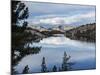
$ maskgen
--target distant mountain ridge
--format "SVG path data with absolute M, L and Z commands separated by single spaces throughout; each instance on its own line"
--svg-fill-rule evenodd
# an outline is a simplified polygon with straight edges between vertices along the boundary
M 74 39 L 86 41 L 95 41 L 96 39 L 96 23 L 91 23 L 93 24 L 88 24 L 77 27 L 70 30 L 66 31 L 65 35 L 68 37 L 71 37 L 69 38 Z
M 42 29 L 49 30 L 66 30 L 64 31 L 69 30 L 75 28 L 75 26 L 69 25 L 52 25 L 44 24 L 40 24 L 38 25 L 32 25 L 28 26 L 34 29 L 35 29 L 39 30 L 37 29 L 42 30 Z

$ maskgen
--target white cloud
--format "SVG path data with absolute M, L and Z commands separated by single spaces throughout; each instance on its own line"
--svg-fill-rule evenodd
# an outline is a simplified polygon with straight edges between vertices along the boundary
M 49 38 L 44 39 L 40 41 L 40 43 L 43 47 L 43 45 L 47 47 L 47 46 L 51 47 L 55 47 L 56 45 L 56 47 L 67 46 L 71 46 L 81 48 L 85 49 L 83 48 L 86 48 L 87 50 L 87 48 L 91 50 L 94 50 L 95 47 L 93 43 L 88 43 L 74 40 L 70 40 L 69 38 L 63 37 L 55 37 L 57 38 L 53 37 L 49 37 Z M 85 46 L 86 47 L 84 47 L 84 46 Z
M 85 24 L 88 22 L 94 22 L 93 18 L 94 19 L 96 19 L 92 16 L 94 16 L 95 8 L 95 6 L 81 5 L 64 4 L 59 4 L 49 3 L 33 2 L 24 2 L 29 9 L 29 18 L 33 24 L 42 24 L 40 23 L 47 24 L 55 24 L 53 25 L 62 24 L 75 24 L 73 23 L 78 24 L 86 23 Z M 91 13 L 92 11 L 93 13 L 93 14 Z M 86 20 L 83 20 L 84 19 Z
M 76 15 L 77 16 L 72 16 L 72 18 L 84 19 L 91 18 L 95 18 L 95 12 L 88 12 L 88 13 Z
M 61 17 L 53 17 L 53 18 L 41 19 L 40 18 L 40 23 L 51 24 L 58 25 L 56 24 L 61 24 L 65 23 L 66 19 L 67 18 Z
M 54 25 L 65 24 L 63 25 L 67 24 L 71 24 L 79 22 L 83 20 L 91 20 L 89 21 L 94 20 L 95 20 L 95 12 L 90 12 L 82 14 L 75 15 L 77 14 L 69 16 L 65 15 L 50 15 L 38 16 L 33 19 L 32 18 L 32 23 L 35 24 L 49 24 Z
M 68 38 L 64 38 L 63 37 L 61 38 L 61 37 L 56 37 L 55 39 L 54 37 L 51 37 L 47 39 L 44 39 L 44 40 L 40 41 L 40 43 L 44 44 L 63 45 L 63 44 L 66 44 L 66 41 L 69 40 Z M 63 38 L 63 39 L 62 38 Z

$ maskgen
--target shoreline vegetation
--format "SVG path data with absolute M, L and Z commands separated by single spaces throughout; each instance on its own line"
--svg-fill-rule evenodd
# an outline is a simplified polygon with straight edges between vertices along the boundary
M 41 73 L 48 72 L 56 72 L 65 71 L 69 71 L 73 68 L 71 66 L 75 64 L 76 63 L 73 63 L 69 61 L 71 57 L 72 56 L 67 55 L 67 53 L 65 51 L 62 59 L 62 63 L 59 68 L 58 66 L 57 68 L 56 64 L 53 66 L 51 70 L 49 70 L 47 66 L 46 59 L 45 57 L 42 58 L 41 63 L 40 70 L 41 68 Z M 30 72 L 29 71 L 30 69 L 28 65 L 27 65 L 23 68 L 22 73 L 18 73 L 16 70 L 14 73 L 19 74 L 29 74 Z
M 22 61 L 20 60 L 27 55 L 31 54 L 35 54 L 39 53 L 39 52 L 41 48 L 42 47 L 29 47 L 29 46 L 28 44 L 26 48 L 25 45 L 28 43 L 29 44 L 33 42 L 34 40 L 34 42 L 38 42 L 42 39 L 41 36 L 39 32 L 37 35 L 35 31 L 34 34 L 29 31 L 30 32 L 25 31 L 29 29 L 29 30 L 31 30 L 27 27 L 28 23 L 29 22 L 25 21 L 28 17 L 29 16 L 29 12 L 28 8 L 23 2 L 19 1 L 13 1 L 11 2 L 12 6 L 12 8 L 11 15 L 12 13 L 11 18 L 12 16 L 11 24 L 12 22 L 11 29 L 12 34 L 11 37 L 11 41 L 12 39 L 11 44 L 11 55 L 12 59 L 11 63 L 12 67 L 11 68 L 12 72 L 10 73 L 15 74 L 16 70 L 13 68 L 20 62 L 18 61 Z M 19 23 L 21 22 L 19 21 L 23 21 L 23 23 Z M 21 24 L 21 26 L 19 25 Z M 24 13 L 21 13 L 22 12 Z
M 70 38 L 71 39 L 84 41 L 91 42 L 96 42 L 96 23 L 92 23 L 90 24 L 82 25 L 73 29 L 72 29 L 68 31 L 66 31 L 65 36 Z
M 29 47 L 29 44 L 34 42 L 38 42 L 37 43 L 44 38 L 51 37 L 49 36 L 54 36 L 54 34 L 58 34 L 59 34 L 59 33 L 55 31 L 53 34 L 53 30 L 52 33 L 52 35 L 50 31 L 48 32 L 49 31 L 43 32 L 38 31 L 40 30 L 35 30 L 31 28 L 27 27 L 26 28 L 22 27 L 15 25 L 17 26 L 12 26 L 15 31 L 12 32 L 12 67 L 13 65 L 12 71 L 14 75 L 16 72 L 14 68 L 14 66 L 15 66 L 20 62 L 18 61 L 22 61 L 20 60 L 27 55 L 31 54 L 35 54 L 39 53 L 42 47 Z M 71 39 L 84 41 L 91 42 L 95 42 L 95 23 L 91 24 L 89 24 L 78 27 L 65 32 L 66 33 L 60 33 L 65 35 L 65 37 L 69 37 Z M 19 52 L 19 55 L 16 54 L 16 52 Z M 54 69 L 56 68 L 54 64 Z
M 55 36 L 55 34 L 63 34 L 64 36 L 74 40 L 77 40 L 89 42 L 96 42 L 96 23 L 92 23 L 84 25 L 83 25 L 73 28 L 69 30 L 63 30 L 65 31 L 59 30 L 46 30 L 42 31 L 37 29 L 30 28 L 28 28 L 32 30 L 27 30 L 27 32 L 35 33 L 34 32 L 35 30 L 36 33 L 40 33 L 41 37 L 40 35 L 40 38 L 46 38 L 51 36 Z
M 18 61 L 22 61 L 20 60 L 27 55 L 31 54 L 35 54 L 39 53 L 42 47 L 30 47 L 29 44 L 33 42 L 37 42 L 37 43 L 44 38 L 46 38 L 52 36 L 54 35 L 52 34 L 63 34 L 67 37 L 74 39 L 81 40 L 81 38 L 85 37 L 86 38 L 85 41 L 94 41 L 95 43 L 95 23 L 91 24 L 89 24 L 75 28 L 68 31 L 62 32 L 58 30 L 48 31 L 42 31 L 42 32 L 39 30 L 30 28 L 29 26 L 28 28 L 28 22 L 25 20 L 27 19 L 29 15 L 29 11 L 27 6 L 23 3 L 20 1 L 12 1 L 12 12 L 11 10 L 12 17 L 11 15 L 12 19 L 11 24 L 12 22 L 11 31 L 12 33 L 11 38 L 12 42 L 11 40 L 11 44 L 12 64 L 11 62 L 12 68 L 12 74 L 15 74 L 16 72 L 17 71 L 13 68 L 20 62 Z M 26 65 L 24 70 L 23 73 L 27 73 L 28 71 L 26 70 L 29 70 L 28 65 Z M 66 68 L 68 67 L 64 67 L 64 64 L 67 62 L 64 62 L 65 61 L 69 60 L 66 57 L 65 59 L 63 58 L 64 59 L 63 63 L 64 61 L 63 66 L 63 68 L 67 69 Z M 53 71 L 56 71 L 56 67 L 54 64 Z M 45 63 L 43 62 L 42 65 L 42 71 L 44 71 L 43 65 Z M 44 62 L 45 61 L 45 59 L 43 56 L 43 60 Z M 20 21 L 23 21 L 23 23 L 20 23 Z M 68 54 L 64 53 L 65 56 Z M 84 40 L 83 38 L 82 40 Z M 26 45 L 27 43 L 27 47 Z M 21 13 L 22 12 L 24 13 Z

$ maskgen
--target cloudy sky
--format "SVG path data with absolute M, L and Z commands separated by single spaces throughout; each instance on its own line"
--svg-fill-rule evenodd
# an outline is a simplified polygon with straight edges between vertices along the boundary
M 72 25 L 76 26 L 84 24 L 91 23 L 95 22 L 95 6 L 82 5 L 78 5 L 64 4 L 60 4 L 46 3 L 30 2 L 24 2 L 29 9 L 29 19 L 28 17 L 29 24 L 38 25 L 42 24 L 47 25 Z

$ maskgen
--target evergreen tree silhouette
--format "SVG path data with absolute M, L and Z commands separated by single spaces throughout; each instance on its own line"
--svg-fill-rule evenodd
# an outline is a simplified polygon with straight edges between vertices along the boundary
M 57 72 L 57 69 L 56 65 L 54 65 L 53 70 L 53 72 Z
M 67 56 L 66 52 L 64 52 L 64 54 L 62 66 L 62 71 L 66 71 L 69 70 L 70 65 L 68 63 L 69 58 L 70 60 L 70 56 Z
M 47 72 L 47 69 L 45 61 L 45 57 L 43 57 L 41 66 L 42 68 L 41 67 L 41 72 Z
M 25 5 L 26 4 L 20 1 L 12 1 L 11 3 L 12 7 L 11 5 L 12 9 L 11 14 L 12 19 L 11 20 L 12 26 L 11 30 L 12 28 L 12 32 L 14 32 L 18 31 L 23 32 L 27 26 L 28 24 L 29 23 L 25 20 L 29 17 L 29 12 L 28 7 Z M 18 26 L 19 25 L 21 26 Z
M 21 47 L 20 43 L 21 45 L 22 44 L 20 40 L 23 39 L 21 35 L 22 33 L 20 32 L 24 31 L 28 24 L 25 20 L 28 18 L 29 14 L 29 12 L 27 11 L 29 11 L 27 6 L 25 5 L 26 4 L 20 1 L 12 0 L 11 3 L 11 24 L 12 22 L 11 26 L 12 24 L 11 28 L 12 36 L 11 37 L 12 41 L 11 45 L 12 43 L 12 54 L 11 52 L 13 58 L 15 55 L 14 54 L 14 50 L 15 52 L 16 48 L 18 48 L 20 44 L 20 47 L 20 49 L 23 47 Z M 16 66 L 16 62 L 17 64 L 19 59 L 13 59 L 12 62 L 13 67 L 15 64 Z M 24 23 L 20 23 L 21 20 L 22 22 L 22 19 Z M 17 25 L 20 24 L 22 25 L 22 27 Z M 14 70 L 12 68 L 12 74 Z M 19 35 L 16 35 L 17 34 Z
M 14 74 L 18 73 L 13 67 L 12 70 L 12 74 Z
M 29 69 L 28 65 L 26 65 L 22 73 L 25 74 L 27 74 L 29 70 Z
M 20 1 L 12 1 L 11 6 L 12 4 L 11 8 L 12 6 L 12 14 L 11 12 L 12 16 L 12 25 L 16 25 L 20 20 L 24 20 L 28 18 L 29 16 L 29 12 L 27 11 L 29 11 L 27 6 L 26 8 L 26 5 Z

